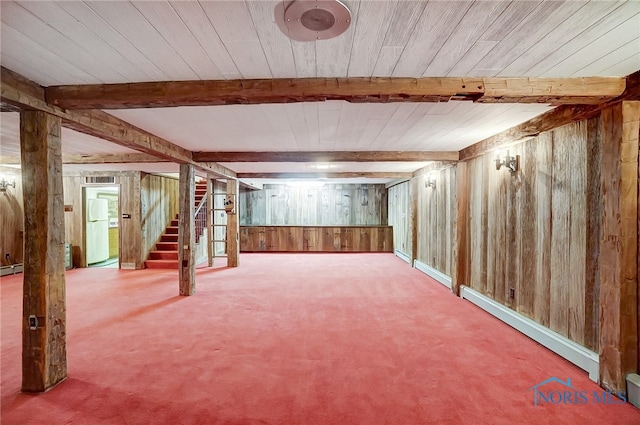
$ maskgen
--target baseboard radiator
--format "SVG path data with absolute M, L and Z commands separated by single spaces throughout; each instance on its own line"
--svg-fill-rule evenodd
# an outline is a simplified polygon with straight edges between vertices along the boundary
M 396 249 L 395 251 L 394 249 L 394 254 L 401 259 L 409 264 L 411 263 L 410 257 L 405 253 Z
M 508 308 L 486 296 L 466 286 L 461 286 L 460 295 L 463 299 L 466 299 L 514 328 L 587 372 L 590 379 L 598 383 L 599 379 L 599 355 L 542 325 Z
M 414 268 L 418 269 L 446 287 L 451 289 L 452 285 L 451 277 L 437 270 L 418 260 L 414 260 Z
M 12 275 L 13 274 L 22 273 L 24 270 L 23 265 L 24 264 L 20 263 L 19 264 L 15 264 L 10 266 L 4 266 L 0 267 L 0 276 Z

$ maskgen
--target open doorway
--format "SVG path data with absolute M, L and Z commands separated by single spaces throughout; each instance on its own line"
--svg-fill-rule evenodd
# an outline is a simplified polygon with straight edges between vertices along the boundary
M 119 268 L 119 186 L 96 186 L 84 188 L 85 222 L 85 254 L 87 267 L 98 267 Z

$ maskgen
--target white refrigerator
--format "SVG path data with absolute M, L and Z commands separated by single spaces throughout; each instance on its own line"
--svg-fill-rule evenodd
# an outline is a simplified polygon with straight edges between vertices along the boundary
M 87 204 L 86 243 L 86 254 L 87 264 L 92 264 L 107 260 L 109 257 L 109 239 L 108 200 L 104 199 L 88 199 Z

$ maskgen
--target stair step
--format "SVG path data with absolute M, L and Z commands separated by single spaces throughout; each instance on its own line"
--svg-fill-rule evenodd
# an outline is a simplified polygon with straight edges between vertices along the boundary
M 179 220 L 177 219 L 173 219 L 175 220 L 172 220 L 170 225 L 173 226 L 178 226 L 179 222 Z
M 150 251 L 149 256 L 149 260 L 172 260 L 177 261 L 178 259 L 178 251 L 172 251 L 166 250 L 168 251 Z
M 155 269 L 178 269 L 178 261 L 176 260 L 146 260 L 144 265 L 148 268 Z
M 165 234 L 177 234 L 179 233 L 178 228 L 178 226 L 168 226 L 165 231 Z
M 161 251 L 177 251 L 178 249 L 178 243 L 176 242 L 157 242 L 156 245 L 156 250 Z
M 177 242 L 178 240 L 178 234 L 162 234 L 160 240 L 162 242 Z

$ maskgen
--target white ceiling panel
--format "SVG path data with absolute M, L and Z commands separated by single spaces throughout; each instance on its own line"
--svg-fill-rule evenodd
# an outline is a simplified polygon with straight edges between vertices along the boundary
M 113 110 L 108 112 L 136 126 L 194 151 L 353 151 L 384 150 L 391 151 L 458 150 L 549 110 L 549 106 L 534 104 L 476 104 L 469 102 L 384 104 L 355 104 L 342 101 L 328 101 L 311 103 L 245 105 L 233 105 L 210 107 L 182 107 L 172 108 Z M 466 130 L 453 132 L 458 128 Z
M 4 1 L 0 2 L 0 61 L 3 66 L 45 86 L 53 85 L 213 79 L 333 77 L 510 76 L 539 77 L 626 76 L 640 69 L 640 1 L 518 1 L 345 0 L 352 15 L 350 28 L 336 39 L 311 42 L 292 41 L 279 31 L 273 15 L 277 0 L 189 1 Z M 434 103 L 354 104 L 332 101 L 317 103 L 118 110 L 108 112 L 180 146 L 193 151 L 458 150 L 550 110 L 548 105 L 487 105 L 464 102 Z M 68 130 L 63 131 L 64 154 L 124 153 L 132 150 Z M 16 115 L 2 115 L 2 155 L 18 154 Z M 299 164 L 274 164 L 262 167 L 283 171 L 296 170 Z M 405 169 L 398 163 L 384 166 L 387 171 Z M 260 171 L 257 164 L 244 164 L 247 170 Z

